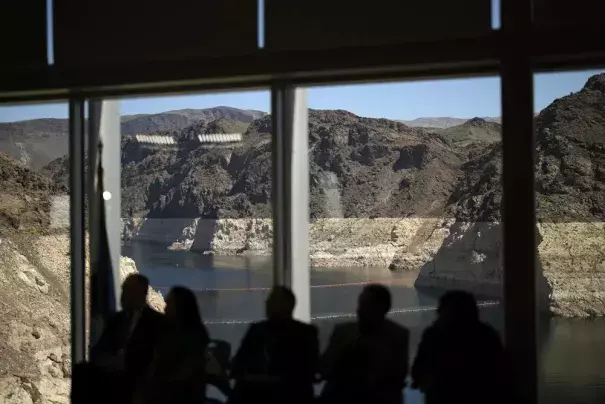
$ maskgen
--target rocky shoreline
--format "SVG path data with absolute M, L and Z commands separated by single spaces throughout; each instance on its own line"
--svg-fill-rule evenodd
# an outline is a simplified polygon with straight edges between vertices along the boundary
M 484 295 L 497 296 L 501 294 L 502 276 L 502 253 L 501 224 L 497 222 L 463 222 L 450 218 L 435 218 L 317 219 L 310 223 L 310 262 L 313 267 L 387 267 L 395 271 L 419 272 L 415 286 L 446 289 L 460 288 Z M 569 223 L 544 223 L 539 225 L 540 242 L 538 249 L 541 272 L 538 282 L 540 306 L 556 315 L 567 317 L 605 316 L 605 222 L 573 222 Z M 170 249 L 217 255 L 242 255 L 271 256 L 273 232 L 271 219 L 140 219 L 135 227 L 132 220 L 124 220 L 124 233 L 130 236 L 129 241 L 158 243 Z

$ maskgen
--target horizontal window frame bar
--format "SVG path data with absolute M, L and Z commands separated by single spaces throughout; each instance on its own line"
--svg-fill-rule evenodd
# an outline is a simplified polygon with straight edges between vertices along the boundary
M 461 40 L 369 47 L 354 47 L 326 50 L 274 52 L 263 50 L 249 55 L 189 61 L 185 63 L 164 62 L 148 63 L 143 66 L 118 66 L 98 68 L 62 69 L 56 66 L 0 74 L 0 104 L 66 100 L 72 97 L 116 97 L 205 92 L 267 90 L 277 81 L 286 81 L 294 85 L 304 87 L 328 85 L 486 76 L 499 74 L 501 56 L 505 46 L 501 30 L 482 37 Z M 568 36 L 568 32 L 532 31 L 532 65 L 536 73 L 559 69 L 570 70 L 589 69 L 605 65 L 605 45 L 596 40 L 605 36 L 605 27 L 598 32 L 583 29 Z M 177 74 L 183 80 L 171 81 Z

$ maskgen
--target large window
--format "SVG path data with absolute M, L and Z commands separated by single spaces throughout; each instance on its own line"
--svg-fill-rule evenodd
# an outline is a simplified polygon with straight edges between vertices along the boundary
M 196 293 L 202 314 L 212 338 L 227 340 L 235 353 L 249 323 L 264 318 L 264 301 L 272 282 L 272 265 L 271 150 L 270 99 L 268 91 L 209 95 L 129 99 L 121 102 L 121 172 L 122 262 L 136 266 L 137 270 L 149 277 L 152 287 L 165 296 L 172 285 L 187 286 Z
M 474 293 L 480 305 L 482 318 L 503 334 L 503 308 L 500 303 L 502 274 L 502 236 L 500 220 L 501 169 L 500 83 L 498 78 L 388 84 L 371 84 L 309 89 L 310 240 L 312 321 L 318 326 L 323 347 L 336 322 L 355 321 L 357 297 L 364 286 L 375 281 L 390 287 L 393 299 L 391 318 L 411 331 L 410 353 L 413 358 L 423 330 L 433 322 L 439 298 L 446 290 L 464 289 Z M 407 390 L 407 402 L 423 402 L 417 391 Z
M 63 162 L 67 160 L 69 134 L 68 136 L 67 104 L 47 104 L 34 106 L 0 107 L 0 306 L 0 348 L 2 355 L 0 370 L 0 402 L 65 401 L 69 399 L 70 385 L 70 278 L 69 193 L 67 171 L 63 171 Z
M 540 277 L 537 291 L 542 315 L 539 324 L 540 401 L 544 403 L 566 402 L 583 403 L 597 403 L 605 400 L 605 352 L 603 345 L 605 322 L 602 318 L 605 313 L 605 200 L 605 148 L 605 74 L 601 71 L 583 71 L 579 72 L 542 74 L 535 76 L 536 193 L 539 240 Z

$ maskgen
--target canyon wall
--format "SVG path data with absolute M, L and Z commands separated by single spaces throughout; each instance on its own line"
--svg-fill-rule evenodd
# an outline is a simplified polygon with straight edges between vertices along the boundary
M 0 304 L 2 311 L 0 322 L 0 403 L 13 404 L 54 404 L 69 403 L 71 372 L 70 345 L 70 249 L 69 236 L 65 234 L 43 236 L 17 236 L 10 238 L 4 237 L 0 239 Z M 121 281 L 129 274 L 137 271 L 132 259 L 120 257 L 120 275 Z M 159 310 L 163 310 L 164 304 L 162 296 L 153 289 L 149 295 L 149 304 Z
M 416 270 L 425 262 L 431 259 L 448 233 L 449 221 L 442 218 L 410 218 L 406 219 L 380 218 L 372 219 L 328 218 L 315 220 L 309 225 L 310 239 L 310 256 L 312 265 L 316 267 L 340 267 L 385 266 L 400 270 Z M 272 219 L 196 219 L 123 219 L 123 234 L 128 242 L 150 242 L 160 244 L 170 249 L 192 251 L 206 254 L 229 255 L 260 255 L 267 256 L 271 254 L 273 233 Z
M 415 286 L 447 289 L 460 288 L 486 295 L 500 296 L 502 285 L 502 228 L 500 222 L 464 222 L 442 217 L 438 218 L 315 219 L 309 226 L 311 265 L 315 267 L 387 267 L 396 271 L 420 271 Z M 537 280 L 540 307 L 562 316 L 582 316 L 605 315 L 605 222 L 573 222 L 569 223 L 544 223 L 539 225 L 539 275 Z M 132 221 L 124 220 L 132 241 L 156 242 L 172 249 L 188 250 L 205 254 L 230 255 L 271 255 L 273 231 L 271 219 L 144 219 L 139 221 L 137 230 L 132 227 Z

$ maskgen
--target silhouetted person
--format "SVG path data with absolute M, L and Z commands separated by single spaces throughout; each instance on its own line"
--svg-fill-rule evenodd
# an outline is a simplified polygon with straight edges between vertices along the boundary
M 408 356 L 409 334 L 407 329 L 387 319 L 386 316 L 391 307 L 391 296 L 387 287 L 377 284 L 373 284 L 365 287 L 359 297 L 357 312 L 358 321 L 336 325 L 327 349 L 322 358 L 322 376 L 327 382 L 322 392 L 321 401 L 331 403 L 402 403 L 405 384 L 408 368 Z
M 202 321 L 195 294 L 190 289 L 178 286 L 171 289 L 166 299 L 165 322 L 156 347 L 151 365 L 146 391 L 142 392 L 145 403 L 175 403 L 184 404 L 201 402 L 205 394 L 205 377 L 206 351 L 209 341 L 209 335 Z
M 233 403 L 310 403 L 313 399 L 313 385 L 317 370 L 319 351 L 318 333 L 316 327 L 293 319 L 292 314 L 296 303 L 294 294 L 287 287 L 274 287 L 266 302 L 267 320 L 255 323 L 250 326 L 232 363 L 232 377 L 237 381 L 230 402 Z
M 508 402 L 507 393 L 511 388 L 508 381 L 504 350 L 497 332 L 490 326 L 480 321 L 476 301 L 472 294 L 461 291 L 450 291 L 441 298 L 438 309 L 438 317 L 432 326 L 425 330 L 412 369 L 413 387 L 418 388 L 425 393 L 425 403 L 430 404 L 450 403 L 455 404 L 504 403 Z
M 144 379 L 148 372 L 162 319 L 162 315 L 147 305 L 147 296 L 149 285 L 148 279 L 140 274 L 131 274 L 123 281 L 121 299 L 122 311 L 116 313 L 109 320 L 98 342 L 91 350 L 91 362 L 103 370 L 109 375 L 120 378 L 124 389 L 122 393 L 125 401 L 129 400 L 129 396 Z

